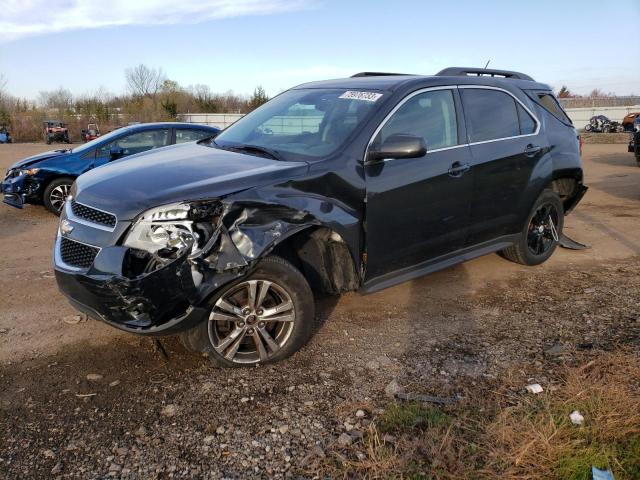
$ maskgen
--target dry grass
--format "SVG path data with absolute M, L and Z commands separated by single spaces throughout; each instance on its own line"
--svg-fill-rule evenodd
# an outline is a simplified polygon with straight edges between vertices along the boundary
M 640 359 L 633 353 L 603 353 L 580 367 L 567 369 L 563 374 L 564 382 L 557 391 L 534 397 L 525 397 L 521 403 L 500 412 L 495 420 L 487 426 L 487 444 L 492 446 L 487 453 L 485 472 L 490 477 L 529 479 L 589 479 L 591 465 L 612 469 L 617 480 L 640 478 Z M 572 425 L 568 415 L 575 410 L 580 411 L 585 418 L 583 426 Z
M 591 466 L 611 469 L 617 480 L 640 479 L 640 360 L 637 353 L 625 352 L 612 353 L 598 352 L 582 359 L 579 366 L 565 367 L 558 373 L 563 380 L 555 391 L 534 396 L 529 394 L 513 395 L 508 387 L 512 380 L 508 377 L 502 379 L 502 386 L 498 391 L 470 392 L 467 403 L 445 409 L 413 403 L 393 403 L 377 418 L 361 441 L 349 447 L 335 450 L 315 470 L 316 475 L 333 478 L 436 479 L 468 478 L 473 479 L 589 479 Z M 571 424 L 568 414 L 578 409 L 586 419 L 582 427 Z

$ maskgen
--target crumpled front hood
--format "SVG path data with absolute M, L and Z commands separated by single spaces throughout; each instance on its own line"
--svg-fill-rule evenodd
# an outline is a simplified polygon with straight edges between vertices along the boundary
M 214 198 L 268 183 L 281 182 L 305 173 L 309 166 L 303 162 L 287 162 L 217 149 L 195 143 L 187 143 L 146 152 L 132 157 L 122 159 L 90 171 L 80 176 L 76 181 L 75 197 L 78 202 L 113 213 L 121 220 L 130 220 L 149 208 L 180 201 Z
M 50 158 L 63 156 L 70 155 L 69 150 L 53 150 L 34 155 L 21 160 L 15 163 L 9 167 L 9 169 L 22 168 L 29 166 L 38 166 L 34 164 L 39 162 Z

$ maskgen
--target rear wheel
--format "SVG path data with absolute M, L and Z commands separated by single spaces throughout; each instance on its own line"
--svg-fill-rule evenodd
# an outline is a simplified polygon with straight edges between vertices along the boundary
M 74 179 L 67 177 L 64 177 L 53 180 L 46 188 L 43 195 L 43 202 L 46 208 L 51 212 L 59 216 L 62 210 L 65 201 L 70 192 Z
M 538 265 L 550 258 L 558 245 L 564 222 L 564 212 L 562 203 L 557 193 L 551 190 L 545 190 L 538 198 L 534 204 L 520 237 L 516 243 L 500 252 L 503 257 L 514 262 L 526 265 Z
M 305 278 L 294 266 L 279 257 L 272 256 L 263 259 L 251 275 L 231 285 L 209 302 L 210 314 L 208 320 L 181 335 L 182 343 L 189 349 L 207 353 L 214 365 L 222 367 L 247 366 L 276 362 L 289 356 L 301 348 L 313 334 L 315 323 L 313 294 Z

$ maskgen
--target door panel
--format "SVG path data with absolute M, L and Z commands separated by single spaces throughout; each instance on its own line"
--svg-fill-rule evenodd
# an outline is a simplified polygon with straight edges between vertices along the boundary
M 463 246 L 467 234 L 474 172 L 468 171 L 456 178 L 450 175 L 449 170 L 454 163 L 468 164 L 472 159 L 468 147 L 464 147 L 430 153 L 421 158 L 394 160 L 366 167 L 367 197 L 366 232 L 367 254 L 367 281 L 390 272 L 409 267 L 457 250 Z
M 461 87 L 460 91 L 472 157 L 472 167 L 474 171 L 474 182 L 469 235 L 467 241 L 467 245 L 476 245 L 504 235 L 516 233 L 521 229 L 521 196 L 526 190 L 534 167 L 542 153 L 542 136 L 534 134 L 538 131 L 539 121 L 511 95 L 505 91 L 496 89 L 475 87 L 465 88 Z
M 380 129 L 370 147 L 375 150 L 389 135 L 406 134 L 423 137 L 427 145 L 427 154 L 420 158 L 406 159 L 393 159 L 365 165 L 366 185 L 366 233 L 367 267 L 365 283 L 388 273 L 415 266 L 459 249 L 463 246 L 467 233 L 473 182 L 473 171 L 468 169 L 471 159 L 469 147 L 458 144 L 458 118 L 452 89 L 433 89 L 412 94 L 401 102 L 393 114 Z
M 478 244 L 504 235 L 517 233 L 520 229 L 521 205 L 520 199 L 527 188 L 531 175 L 539 154 L 530 157 L 525 154 L 527 145 L 536 143 L 535 137 L 522 137 L 518 138 L 483 144 L 471 145 L 472 161 L 474 172 L 473 198 L 471 210 L 471 224 L 468 241 L 468 245 Z

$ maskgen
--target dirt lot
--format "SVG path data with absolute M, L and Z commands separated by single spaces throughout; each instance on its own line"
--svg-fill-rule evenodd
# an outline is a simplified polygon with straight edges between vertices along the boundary
M 492 436 L 503 409 L 524 408 L 528 397 L 522 387 L 533 382 L 541 384 L 550 403 L 568 392 L 569 379 L 584 374 L 581 365 L 597 365 L 605 374 L 612 361 L 607 355 L 621 355 L 633 364 L 640 343 L 640 170 L 624 145 L 585 145 L 586 182 L 591 188 L 577 210 L 566 219 L 565 233 L 593 248 L 583 251 L 559 250 L 549 262 L 537 268 L 524 268 L 492 255 L 365 297 L 354 294 L 322 301 L 320 314 L 326 322 L 309 345 L 292 358 L 275 366 L 248 369 L 216 370 L 205 359 L 187 354 L 173 338 L 163 341 L 167 359 L 149 339 L 126 335 L 93 320 L 77 322 L 76 313 L 55 289 L 50 252 L 57 220 L 40 207 L 28 207 L 21 211 L 0 204 L 0 432 L 0 477 L 17 478 L 58 476 L 80 478 L 212 478 L 348 476 L 391 477 L 538 477 L 521 468 L 541 463 L 522 464 L 525 453 L 511 462 L 506 452 L 517 451 L 518 445 L 504 446 Z M 46 145 L 0 145 L 0 169 L 24 156 L 48 149 Z M 439 396 L 452 403 L 436 408 L 393 400 L 393 390 Z M 612 466 L 617 478 L 640 478 L 640 464 L 635 468 L 618 457 L 593 457 Z M 634 441 L 640 458 L 640 421 L 635 417 Z M 639 381 L 633 368 L 621 381 Z M 630 408 L 640 411 L 640 400 L 632 395 Z M 561 470 L 554 469 L 541 477 L 552 478 Z M 589 384 L 608 381 L 605 375 Z M 575 466 L 582 473 L 586 465 Z

